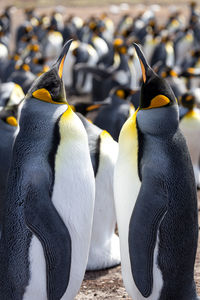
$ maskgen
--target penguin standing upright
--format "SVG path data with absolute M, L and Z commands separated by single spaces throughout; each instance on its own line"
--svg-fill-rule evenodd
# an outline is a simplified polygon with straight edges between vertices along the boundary
M 62 77 L 63 64 L 71 42 L 69 41 L 64 47 L 59 58 L 49 71 L 40 76 L 34 83 L 26 95 L 19 122 L 20 130 L 14 142 L 12 158 L 8 179 L 6 196 L 4 205 L 2 233 L 0 247 L 0 299 L 19 300 L 31 300 L 35 299 L 42 300 L 72 300 L 76 295 L 83 279 L 87 263 L 91 233 L 95 193 L 95 182 L 89 152 L 87 134 L 79 118 L 73 112 L 67 102 Z
M 0 112 L 0 174 L 1 178 L 0 183 L 0 235 L 1 237 L 2 215 L 2 207 L 4 199 L 7 181 L 7 177 L 10 165 L 12 154 L 12 147 L 14 140 L 18 127 L 17 115 L 18 115 L 18 105 L 14 105 L 16 106 L 3 108 Z
M 94 124 L 103 129 L 109 132 L 115 141 L 118 141 L 119 134 L 122 127 L 125 122 L 131 114 L 135 111 L 134 106 L 130 103 L 129 99 L 133 91 L 126 87 L 120 86 L 118 87 L 113 89 L 110 94 L 108 99 L 110 100 L 110 103 L 106 105 L 101 107 L 98 112 L 96 117 L 94 119 Z
M 143 77 L 143 84 L 141 90 L 140 107 L 127 121 L 122 128 L 119 138 L 119 153 L 114 174 L 114 185 L 116 210 L 120 241 L 123 280 L 129 295 L 135 300 L 197 300 L 194 278 L 194 265 L 197 246 L 198 231 L 197 210 L 197 197 L 194 176 L 191 161 L 185 140 L 178 127 L 178 106 L 174 95 L 171 89 L 165 81 L 157 76 L 147 63 L 144 56 L 139 47 L 135 45 L 136 50 L 140 60 Z
M 199 189 L 200 187 L 200 170 L 199 166 L 200 156 L 200 145 L 198 142 L 200 134 L 200 111 L 196 106 L 196 99 L 195 95 L 189 92 L 184 94 L 181 98 L 181 103 L 183 107 L 188 109 L 187 113 L 181 118 L 180 123 L 180 128 L 182 131 L 186 139 L 187 144 L 191 157 L 194 171 L 196 184 Z
M 23 98 L 24 98 L 24 94 L 20 86 L 11 82 L 9 83 L 4 83 L 0 85 L 0 178 L 1 176 L 0 185 L 0 233 L 1 231 L 1 225 L 2 205 L 6 188 L 7 181 L 7 177 L 11 160 L 12 152 L 12 146 L 16 135 L 18 130 L 18 116 Z
M 95 202 L 92 232 L 88 261 L 87 266 L 87 270 L 94 270 L 103 269 L 115 266 L 120 263 L 120 258 L 119 237 L 115 234 L 116 220 L 114 201 L 113 181 L 114 167 L 116 162 L 118 151 L 118 144 L 112 138 L 109 133 L 104 130 L 102 130 L 90 122 L 78 112 L 78 114 L 87 132 L 91 159 L 95 176 Z

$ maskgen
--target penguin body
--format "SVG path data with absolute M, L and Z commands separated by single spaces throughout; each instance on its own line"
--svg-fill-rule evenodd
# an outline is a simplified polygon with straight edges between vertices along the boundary
M 81 94 L 90 92 L 92 88 L 92 75 L 90 74 L 84 74 L 86 73 L 76 71 L 75 66 L 80 63 L 87 63 L 88 66 L 94 66 L 98 60 L 98 56 L 96 50 L 90 45 L 89 44 L 76 41 L 72 41 L 72 47 L 69 53 L 71 63 L 70 61 L 70 67 L 64 67 L 63 73 L 65 78 L 64 80 L 66 85 L 69 89 L 72 89 L 72 91 Z
M 197 198 L 193 170 L 185 140 L 178 127 L 178 107 L 173 93 L 168 85 L 154 73 L 147 63 L 139 47 L 135 45 L 141 64 L 144 82 L 141 89 L 140 108 L 127 121 L 122 128 L 119 139 L 119 154 L 114 174 L 114 186 L 116 210 L 120 241 L 122 266 L 122 273 L 125 286 L 129 294 L 133 299 L 140 300 L 144 299 L 153 300 L 176 299 L 187 300 L 191 299 L 197 300 L 194 278 L 194 265 L 197 246 L 198 229 L 197 212 Z
M 45 37 L 42 42 L 42 53 L 44 57 L 48 59 L 48 62 L 50 66 L 54 61 L 56 56 L 57 57 L 58 56 L 62 48 L 63 42 L 63 38 L 61 33 L 57 31 L 49 29 L 49 31 Z
M 200 184 L 200 175 L 199 164 L 200 152 L 200 148 L 197 143 L 200 132 L 200 113 L 199 109 L 194 109 L 190 111 L 181 119 L 180 124 L 180 128 L 182 131 L 186 139 L 187 144 L 191 157 L 192 160 L 195 177 L 196 184 L 199 188 Z
M 187 54 L 193 46 L 194 42 L 193 32 L 191 30 L 187 30 L 183 35 L 176 43 L 175 41 L 175 51 L 176 61 L 176 65 L 179 66 L 183 63 L 185 59 Z
M 173 67 L 175 64 L 175 59 L 174 50 L 171 41 L 167 38 L 169 37 L 164 37 L 160 43 L 154 48 L 151 59 L 151 64 L 153 67 L 156 63 L 161 62 L 164 66 Z
M 0 185 L 0 237 L 1 235 L 1 231 L 3 211 L 3 206 L 6 188 L 7 182 L 7 178 L 12 156 L 12 148 L 15 136 L 16 136 L 18 128 L 18 124 L 17 120 L 18 114 L 18 108 L 17 104 L 14 108 L 14 106 L 9 108 L 3 108 L 0 112 L 0 174 L 1 178 Z
M 80 114 L 78 114 L 87 132 L 91 159 L 95 176 L 95 204 L 91 240 L 89 256 L 87 266 L 87 270 L 94 270 L 103 269 L 115 266 L 120 263 L 119 237 L 115 234 L 116 218 L 114 205 L 113 174 L 118 152 L 118 145 L 107 132 L 100 129 L 88 121 Z
M 89 152 L 87 134 L 80 120 L 72 111 L 65 99 L 65 93 L 62 78 L 63 63 L 71 42 L 67 42 L 58 60 L 51 69 L 36 80 L 29 91 L 22 109 L 20 119 L 20 130 L 14 143 L 12 160 L 8 180 L 8 185 L 4 207 L 3 226 L 0 247 L 0 267 L 2 271 L 0 277 L 0 299 L 31 300 L 38 299 L 65 300 L 74 299 L 79 289 L 84 276 L 87 262 L 91 232 L 95 193 L 94 188 L 94 177 Z
M 22 68 L 18 70 L 16 70 L 8 77 L 7 82 L 9 82 L 11 81 L 21 86 L 22 88 L 24 93 L 26 94 L 31 86 L 36 77 L 30 70 L 23 69 L 23 65 Z
M 183 108 L 187 109 L 187 111 L 184 115 L 180 120 L 180 128 L 182 131 L 186 139 L 187 144 L 190 154 L 193 166 L 194 174 L 197 187 L 199 187 L 200 185 L 200 171 L 199 166 L 200 152 L 200 148 L 197 141 L 200 133 L 200 111 L 196 106 L 196 102 L 195 95 L 190 93 L 186 93 L 182 96 L 181 101 L 181 103 Z
M 18 129 L 18 116 L 20 111 L 21 105 L 20 105 L 24 97 L 24 94 L 20 86 L 11 82 L 7 83 L 2 83 L 0 86 L 0 172 L 1 176 L 0 189 L 0 215 L 2 212 L 2 205 L 4 197 L 6 186 L 7 176 L 11 160 L 12 152 L 12 145 Z M 1 219 L 0 222 L 1 225 Z
M 23 99 L 24 98 L 24 94 L 22 89 L 19 85 L 14 83 L 15 82 L 8 82 L 4 83 L 1 83 L 0 86 L 0 110 L 5 107 L 7 106 L 9 107 L 14 105 L 18 105 Z

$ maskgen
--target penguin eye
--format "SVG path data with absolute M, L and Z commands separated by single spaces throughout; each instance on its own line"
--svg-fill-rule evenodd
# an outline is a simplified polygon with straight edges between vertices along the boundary
M 158 95 L 152 99 L 150 103 L 150 106 L 146 108 L 141 108 L 144 109 L 149 109 L 161 107 L 168 105 L 170 102 L 169 98 L 163 95 Z

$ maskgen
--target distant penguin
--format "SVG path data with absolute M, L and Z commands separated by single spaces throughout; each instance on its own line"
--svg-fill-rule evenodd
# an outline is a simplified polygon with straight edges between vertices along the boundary
M 23 100 L 24 96 L 25 96 L 21 87 L 13 82 L 8 82 L 6 83 L 1 83 L 0 86 L 0 112 L 5 106 L 11 107 L 15 105 L 17 105 Z
M 65 91 L 62 79 L 63 65 L 71 40 L 64 47 L 59 58 L 49 71 L 40 76 L 34 83 L 26 96 L 22 109 L 19 122 L 20 130 L 15 140 L 10 170 L 8 177 L 7 189 L 3 211 L 3 222 L 0 249 L 0 299 L 19 300 L 61 300 L 72 300 L 76 295 L 83 279 L 87 263 L 91 234 L 95 192 L 95 183 L 89 151 L 87 134 L 81 121 L 71 109 L 66 100 Z
M 193 48 L 194 42 L 193 32 L 191 29 L 187 28 L 186 28 L 184 32 L 181 35 L 180 33 L 180 37 L 175 40 L 174 44 L 176 61 L 176 66 L 180 66 L 184 61 L 186 57 L 188 52 Z
M 18 126 L 18 120 L 17 122 L 18 114 L 18 105 L 14 105 L 16 106 L 8 107 L 4 107 L 0 112 L 0 178 L 1 176 L 0 185 L 0 235 L 1 237 L 2 215 L 2 207 L 4 199 L 7 181 L 7 177 L 10 165 L 12 153 L 12 147 L 17 130 Z
M 129 100 L 133 91 L 128 88 L 120 87 L 121 86 L 118 87 L 113 89 L 110 94 L 108 99 L 110 100 L 110 104 L 108 104 L 100 108 L 96 116 L 93 121 L 95 125 L 109 132 L 115 141 L 118 141 L 119 134 L 122 127 L 125 122 L 129 117 L 135 110 L 133 105 L 131 104 Z
M 64 66 L 63 75 L 65 84 L 71 93 L 78 93 L 78 94 L 91 92 L 92 86 L 92 75 L 90 74 L 84 74 L 86 73 L 76 71 L 75 66 L 80 63 L 85 63 L 89 66 L 93 66 L 97 63 L 98 59 L 98 56 L 96 51 L 91 45 L 77 41 L 73 41 L 72 44 L 71 48 L 69 52 L 70 62 L 70 66 L 66 67 L 67 66 Z
M 170 37 L 164 32 L 163 35 L 162 39 L 160 43 L 156 45 L 152 54 L 151 61 L 151 66 L 153 66 L 157 64 L 158 62 L 162 62 L 162 65 L 170 67 L 173 67 L 175 64 L 175 56 L 174 51 L 173 44 Z
M 114 186 L 116 210 L 120 241 L 123 280 L 128 293 L 134 300 L 197 300 L 194 278 L 194 266 L 197 247 L 198 225 L 197 197 L 194 176 L 191 161 L 185 140 L 178 127 L 178 107 L 174 94 L 166 82 L 157 76 L 147 63 L 144 56 L 139 47 L 135 45 L 141 64 L 143 76 L 143 83 L 141 89 L 140 107 L 127 121 L 122 128 L 119 138 L 119 153 L 114 174 Z
M 195 95 L 191 93 L 188 92 L 183 95 L 180 100 L 182 106 L 188 109 L 187 113 L 181 118 L 180 123 L 180 128 L 182 131 L 186 139 L 187 144 L 191 157 L 195 176 L 196 184 L 199 189 L 200 187 L 200 168 L 199 164 L 200 158 L 200 143 L 198 143 L 200 134 L 200 111 L 196 106 L 196 102 Z
M 61 33 L 55 30 L 54 31 L 54 26 L 49 26 L 48 31 L 45 37 L 43 38 L 42 43 L 42 53 L 44 57 L 48 59 L 48 62 L 50 66 L 54 62 L 55 58 L 56 57 L 58 56 L 62 48 L 63 42 L 63 38 Z
M 93 80 L 92 95 L 92 99 L 95 103 L 95 101 L 102 101 L 108 97 L 110 91 L 115 87 L 120 86 L 129 87 L 131 83 L 131 72 L 129 67 L 129 63 L 127 53 L 127 46 L 122 39 L 117 39 L 113 42 L 115 50 L 113 61 L 113 65 L 107 66 L 102 62 L 97 67 L 95 66 L 91 67 L 84 64 L 77 65 L 77 71 L 83 71 L 87 74 L 92 73 L 94 78 Z
M 7 78 L 7 82 L 9 82 L 11 81 L 21 86 L 23 90 L 24 93 L 26 94 L 34 81 L 36 77 L 30 70 L 30 69 L 29 65 L 25 63 L 21 63 L 21 65 L 17 66 L 16 65 L 16 70 Z
M 0 225 L 1 228 L 1 222 L 2 206 L 3 201 L 6 188 L 7 176 L 11 160 L 12 150 L 12 145 L 18 129 L 18 115 L 20 110 L 21 104 L 24 98 L 24 94 L 20 86 L 11 82 L 9 83 L 4 83 L 0 84 L 0 175 L 1 179 L 0 182 Z M 2 229 L 0 228 L 0 233 Z
M 164 66 L 163 65 L 161 72 L 160 72 L 161 77 L 165 78 L 165 79 L 172 89 L 174 93 L 174 94 L 177 99 L 183 95 L 187 90 L 185 82 L 183 79 L 184 78 L 179 77 L 178 74 L 175 69 L 170 67 Z
M 114 167 L 116 162 L 118 151 L 118 145 L 106 131 L 100 129 L 80 114 L 78 114 L 87 132 L 91 158 L 95 177 L 95 204 L 91 240 L 89 256 L 87 266 L 87 270 L 94 270 L 103 269 L 115 266 L 119 264 L 120 260 L 119 237 L 115 234 L 116 220 L 114 201 L 113 181 Z

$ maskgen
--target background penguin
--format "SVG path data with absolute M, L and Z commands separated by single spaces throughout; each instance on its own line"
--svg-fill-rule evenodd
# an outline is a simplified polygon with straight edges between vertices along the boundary
M 110 91 L 115 87 L 120 86 L 129 87 L 131 83 L 131 74 L 128 61 L 127 46 L 122 39 L 116 39 L 113 44 L 115 48 L 114 56 L 113 60 L 105 56 L 106 62 L 104 66 L 103 60 L 97 67 L 91 67 L 84 64 L 79 64 L 76 66 L 76 70 L 85 72 L 93 74 L 92 100 L 95 102 L 98 101 L 103 101 L 108 96 Z M 113 61 L 113 65 L 107 66 L 108 60 L 109 62 Z
M 0 298 L 14 300 L 31 300 L 36 299 L 67 300 L 74 299 L 80 287 L 85 271 L 88 257 L 93 215 L 95 192 L 95 182 L 89 152 L 87 134 L 79 118 L 72 111 L 66 100 L 64 87 L 62 79 L 62 71 L 65 58 L 71 42 L 69 41 L 64 47 L 58 60 L 47 73 L 40 76 L 34 83 L 26 96 L 20 118 L 20 130 L 15 140 L 4 207 L 3 224 L 0 248 Z
M 164 32 L 160 43 L 156 45 L 156 46 L 154 49 L 151 60 L 151 66 L 153 66 L 157 64 L 158 62 L 162 62 L 162 65 L 170 67 L 173 67 L 175 64 L 175 56 L 174 51 L 173 44 L 171 40 L 170 36 L 168 36 L 166 32 Z
M 163 66 L 160 76 L 164 78 L 170 86 L 173 91 L 174 94 L 177 99 L 183 95 L 185 92 L 186 94 L 187 89 L 184 81 L 183 78 L 179 77 L 178 74 L 175 69 L 170 67 L 164 66 Z
M 118 141 L 119 134 L 122 127 L 125 122 L 129 117 L 135 110 L 133 105 L 127 100 L 130 99 L 130 98 L 133 91 L 128 88 L 124 88 L 122 85 L 122 87 L 118 87 L 111 91 L 110 95 L 108 99 L 110 100 L 110 104 L 108 104 L 100 108 L 97 114 L 97 115 L 94 119 L 93 123 L 102 129 L 103 129 L 109 132 L 115 141 Z
M 144 82 L 141 89 L 140 109 L 126 121 L 121 131 L 119 139 L 119 154 L 114 174 L 114 185 L 116 209 L 120 240 L 123 280 L 129 295 L 136 300 L 146 299 L 157 300 L 166 299 L 197 300 L 194 278 L 194 265 L 197 246 L 198 229 L 197 212 L 197 199 L 194 176 L 191 161 L 185 140 L 178 127 L 178 107 L 174 94 L 166 82 L 157 76 L 147 63 L 139 47 L 135 45 L 141 64 Z
M 12 150 L 12 146 L 15 137 L 17 133 L 18 126 L 18 116 L 20 109 L 21 104 L 24 98 L 24 94 L 20 86 L 11 82 L 9 83 L 1 83 L 0 86 L 0 174 L 1 178 L 0 183 L 0 225 L 1 228 L 1 222 L 2 206 L 3 201 L 6 187 L 7 176 L 11 160 Z M 0 228 L 0 233 L 2 229 Z
M 98 60 L 98 56 L 96 50 L 90 45 L 89 44 L 74 40 L 72 44 L 71 48 L 69 52 L 70 62 L 70 66 L 68 67 L 64 66 L 63 75 L 65 84 L 70 94 L 82 94 L 91 92 L 92 86 L 92 75 L 90 74 L 86 74 L 82 72 L 77 72 L 76 67 L 77 64 L 82 63 L 87 63 L 88 66 L 94 66 Z
M 91 240 L 89 256 L 87 266 L 87 270 L 94 270 L 103 269 L 115 266 L 119 264 L 120 260 L 119 237 L 115 234 L 116 218 L 114 203 L 113 178 L 114 170 L 118 152 L 118 145 L 107 132 L 100 129 L 78 113 L 79 116 L 87 132 L 91 159 L 95 176 L 95 204 Z
M 25 96 L 21 87 L 13 82 L 8 82 L 6 83 L 1 83 L 0 86 L 0 110 L 7 106 L 10 107 L 20 104 L 24 97 Z
M 29 65 L 23 62 L 19 64 L 21 65 L 16 66 L 16 70 L 8 77 L 7 82 L 9 82 L 11 81 L 21 86 L 23 90 L 24 93 L 26 94 L 34 81 L 36 78 L 36 77 L 30 70 L 30 69 Z
M 12 147 L 17 130 L 18 122 L 17 120 L 18 116 L 18 105 L 15 105 L 11 107 L 4 107 L 0 112 L 0 174 L 1 178 L 0 183 L 0 235 L 1 237 L 2 215 L 2 207 L 4 199 L 6 187 L 7 179 L 7 177 L 10 165 L 12 153 Z
M 181 118 L 180 123 L 180 128 L 182 131 L 186 139 L 187 144 L 191 157 L 195 176 L 196 184 L 199 189 L 200 187 L 200 171 L 199 167 L 200 153 L 200 146 L 198 142 L 199 141 L 200 131 L 200 110 L 197 108 L 195 96 L 194 94 L 188 92 L 183 95 L 180 100 L 181 104 L 183 107 L 188 109 L 187 113 Z

